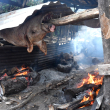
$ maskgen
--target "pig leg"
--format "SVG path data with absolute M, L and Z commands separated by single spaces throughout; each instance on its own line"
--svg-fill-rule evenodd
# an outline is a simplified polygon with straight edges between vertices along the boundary
M 42 40 L 38 42 L 34 42 L 33 44 L 38 46 L 41 51 L 46 55 L 47 55 L 47 46 L 45 41 Z

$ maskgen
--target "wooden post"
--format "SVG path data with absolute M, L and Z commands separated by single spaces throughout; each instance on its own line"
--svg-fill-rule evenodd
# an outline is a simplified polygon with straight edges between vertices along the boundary
M 110 3 L 110 0 L 98 0 L 99 15 L 100 19 L 101 28 L 102 34 L 103 45 L 104 57 L 104 63 L 110 63 L 110 11 L 109 7 Z M 110 77 L 109 75 L 105 75 L 104 80 L 104 84 L 103 82 L 104 86 L 103 90 L 104 96 L 104 98 L 102 106 L 102 110 L 110 110 Z

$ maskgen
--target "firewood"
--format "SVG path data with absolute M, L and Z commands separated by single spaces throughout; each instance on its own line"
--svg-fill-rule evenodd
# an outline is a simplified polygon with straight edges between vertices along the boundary
M 60 105 L 57 106 L 59 107 L 55 107 L 56 105 L 54 103 L 54 107 L 58 110 L 74 110 L 81 107 L 85 105 L 89 105 L 91 101 L 92 100 L 90 100 L 80 103 L 82 99 L 79 99 L 79 100 L 68 103 Z
M 8 72 L 8 70 L 7 69 L 3 69 L 0 73 L 0 77 L 4 74 Z
M 92 101 L 93 100 L 89 100 L 81 103 L 78 103 L 74 105 L 69 106 L 66 110 L 74 110 L 79 108 L 85 105 L 89 105 Z
M 62 86 L 61 85 L 66 83 L 67 82 L 71 79 L 74 78 L 74 75 L 72 75 L 70 76 L 65 78 L 60 81 L 57 82 L 53 84 L 52 83 L 45 86 L 46 85 L 43 86 L 39 89 L 38 87 L 34 86 L 34 92 L 32 92 L 32 93 L 28 98 L 17 105 L 10 108 L 8 109 L 11 110 L 16 110 L 17 108 L 21 108 L 22 107 L 27 103 L 34 97 L 38 94 L 44 92 L 47 88 L 47 90 L 52 89 L 58 86 Z
M 69 93 L 73 96 L 71 97 L 74 97 L 74 99 L 77 95 L 78 94 L 81 92 L 86 91 L 84 90 L 92 89 L 94 87 L 95 90 L 101 87 L 101 85 L 90 84 L 86 84 L 81 87 L 79 88 L 71 88 L 63 90 L 65 95 Z
M 28 83 L 26 79 L 24 78 L 26 77 L 22 77 L 22 78 L 11 79 L 3 81 L 1 81 L 1 85 L 3 90 L 3 94 L 6 95 L 12 94 L 13 93 L 17 93 L 23 90 L 27 87 L 27 83 Z
M 63 110 L 65 109 L 65 110 L 69 107 L 78 103 L 80 103 L 83 98 L 82 98 L 80 99 L 79 99 L 75 101 L 64 104 L 53 104 L 55 108 Z
M 17 67 L 14 67 L 6 73 L 8 76 L 13 75 L 16 73 L 17 73 L 18 69 L 17 71 Z
M 95 110 L 99 109 L 103 100 L 103 95 L 104 97 L 103 90 L 103 85 L 102 85 L 100 90 L 96 98 L 95 99 L 93 106 L 92 104 L 91 110 Z

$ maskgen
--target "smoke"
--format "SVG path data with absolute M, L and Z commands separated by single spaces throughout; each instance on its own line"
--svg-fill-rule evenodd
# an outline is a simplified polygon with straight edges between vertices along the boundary
M 90 64 L 92 63 L 92 59 L 94 58 L 98 58 L 99 60 L 101 59 L 102 61 L 103 57 L 103 47 L 101 33 L 101 29 L 99 28 L 92 28 L 85 26 L 79 26 L 81 27 L 79 31 L 76 33 L 75 34 L 75 39 L 72 40 L 72 45 L 74 49 L 74 55 L 79 56 L 79 55 L 83 55 L 83 60 L 80 61 L 82 63 L 86 62 L 86 63 Z M 80 60 L 80 58 L 78 59 Z

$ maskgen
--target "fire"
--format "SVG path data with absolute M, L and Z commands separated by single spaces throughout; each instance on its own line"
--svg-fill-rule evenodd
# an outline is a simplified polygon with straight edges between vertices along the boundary
M 100 90 L 101 89 L 97 89 L 96 94 L 97 96 L 98 94 Z
M 12 79 L 16 79 L 16 76 L 26 76 L 25 77 L 27 81 L 28 79 L 28 77 L 26 77 L 28 74 L 29 72 L 30 71 L 25 69 L 28 69 L 28 66 L 27 68 L 23 67 L 21 67 L 21 69 L 16 68 L 19 70 L 17 71 L 18 73 L 14 75 L 15 77 Z M 26 70 L 27 71 L 21 72 L 24 70 Z
M 90 90 L 86 92 L 88 92 L 88 95 L 89 97 L 84 96 L 83 101 L 82 99 L 81 103 L 86 101 L 89 100 L 93 100 L 94 96 L 93 98 L 93 89 L 92 91 Z M 94 102 L 90 103 L 93 104 L 93 103 Z
M 94 72 L 94 74 L 92 74 L 88 73 L 88 77 L 83 79 L 81 83 L 77 85 L 77 88 L 79 88 L 83 86 L 85 84 L 91 84 L 98 85 L 102 85 L 104 76 L 100 76 L 97 68 Z M 90 106 L 91 105 L 95 102 L 93 101 L 94 99 L 94 94 L 93 96 L 94 90 L 94 86 L 91 91 L 90 89 L 88 92 L 88 97 L 84 96 L 83 101 L 82 99 L 81 103 L 89 100 L 91 101 L 91 102 Z M 101 89 L 97 89 L 95 95 L 96 93 L 96 97 L 97 96 L 100 90 Z M 82 108 L 86 106 L 86 105 L 82 107 L 80 108 Z
M 89 97 L 84 96 L 83 101 L 82 99 L 81 103 L 86 101 L 89 100 Z
M 88 77 L 83 79 L 83 80 L 79 85 L 78 83 L 77 88 L 79 88 L 83 86 L 85 84 L 89 84 L 102 85 L 103 81 L 103 77 L 105 76 L 99 76 L 99 72 L 93 72 L 97 74 L 94 74 L 96 75 L 88 73 Z
M 1 80 L 7 76 L 9 76 L 5 73 L 1 78 L 0 76 L 0 80 Z
M 20 72 L 14 75 L 17 76 L 23 76 L 28 74 L 28 71 L 24 71 L 26 72 L 21 72 L 20 74 Z

